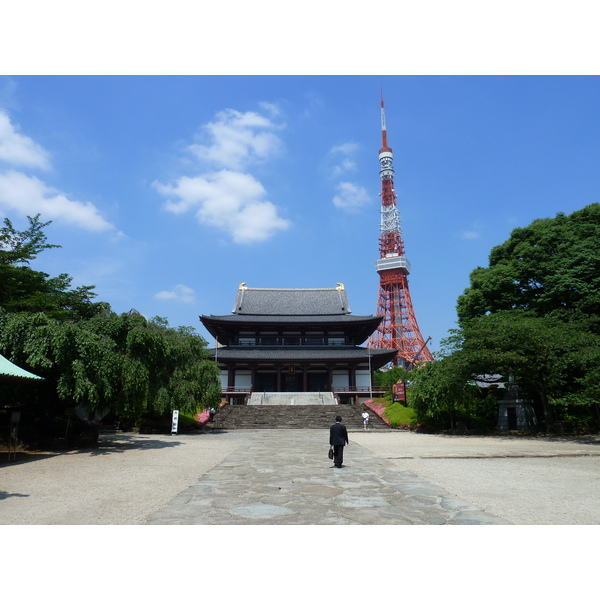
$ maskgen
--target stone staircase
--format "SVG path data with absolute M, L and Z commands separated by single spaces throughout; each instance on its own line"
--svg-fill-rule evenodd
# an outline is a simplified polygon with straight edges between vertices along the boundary
M 335 416 L 340 415 L 344 423 L 349 430 L 363 429 L 361 414 L 366 406 L 362 405 L 274 405 L 270 406 L 236 405 L 226 405 L 219 410 L 213 423 L 208 423 L 206 427 L 214 429 L 328 429 L 335 421 Z M 388 427 L 382 419 L 372 411 L 367 409 L 370 415 L 369 429 L 387 429 Z

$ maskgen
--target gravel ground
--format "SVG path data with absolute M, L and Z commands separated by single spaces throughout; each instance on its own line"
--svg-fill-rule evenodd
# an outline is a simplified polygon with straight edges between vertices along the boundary
M 201 476 L 243 445 L 247 432 L 171 436 L 154 436 L 119 433 L 103 434 L 97 448 L 35 457 L 14 463 L 3 462 L 0 466 L 0 525 L 37 524 L 139 524 L 197 481 Z M 350 431 L 350 440 L 397 465 L 445 489 L 450 493 L 515 524 L 600 524 L 600 438 L 565 439 L 452 436 L 423 435 L 396 431 Z M 348 462 L 353 456 L 349 447 Z
M 353 439 L 380 456 L 389 459 L 396 465 L 440 486 L 455 495 L 514 524 L 527 525 L 587 525 L 600 524 L 600 436 L 590 436 L 579 438 L 531 438 L 424 435 L 396 432 L 379 435 L 369 432 L 354 434 Z
M 0 524 L 30 524 L 39 525 L 62 524 L 109 524 L 118 525 L 142 523 L 147 515 L 157 510 L 196 481 L 203 474 L 220 462 L 235 449 L 242 440 L 235 436 L 213 435 L 189 435 L 173 436 L 161 435 L 105 434 L 101 437 L 97 448 L 40 457 L 14 463 L 4 463 L 0 469 Z

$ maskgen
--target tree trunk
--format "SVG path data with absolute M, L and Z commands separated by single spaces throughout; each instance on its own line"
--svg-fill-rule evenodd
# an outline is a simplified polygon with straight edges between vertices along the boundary
M 551 433 L 553 429 L 554 425 L 554 420 L 552 410 L 548 400 L 544 386 L 541 386 L 539 391 L 544 413 L 544 418 L 546 425 L 546 433 Z

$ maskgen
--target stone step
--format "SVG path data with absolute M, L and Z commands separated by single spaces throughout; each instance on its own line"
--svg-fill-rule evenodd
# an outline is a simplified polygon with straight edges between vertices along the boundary
M 226 405 L 215 415 L 215 421 L 207 426 L 216 429 L 327 429 L 334 423 L 336 415 L 340 415 L 348 429 L 363 429 L 361 414 L 366 407 L 362 405 L 338 405 L 332 406 L 322 405 L 292 406 L 286 405 L 256 406 Z M 372 411 L 367 409 L 370 415 L 369 428 L 374 429 L 384 429 L 388 428 L 384 421 Z

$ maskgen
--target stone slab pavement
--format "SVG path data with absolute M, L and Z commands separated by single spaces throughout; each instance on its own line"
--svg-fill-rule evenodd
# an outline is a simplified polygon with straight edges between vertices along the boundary
M 96 449 L 24 457 L 16 463 L 5 463 L 6 455 L 0 456 L 0 524 L 225 525 L 308 525 L 481 524 L 598 524 L 600 520 L 600 437 L 574 439 L 424 435 L 401 431 L 350 431 L 350 445 L 345 449 L 343 469 L 333 469 L 327 457 L 328 430 L 270 430 L 210 431 L 194 434 L 173 436 L 103 433 Z
M 438 486 L 398 467 L 356 442 L 346 448 L 346 463 L 342 469 L 334 469 L 326 456 L 328 448 L 326 432 L 311 430 L 256 430 L 246 434 L 237 450 L 161 509 L 147 518 L 147 524 L 214 525 L 275 524 L 296 525 L 501 524 L 505 521 L 449 494 Z
M 345 449 L 345 468 L 333 469 L 324 457 L 327 450 L 325 431 L 267 430 L 247 433 L 237 450 L 161 509 L 148 517 L 147 524 L 296 524 L 345 525 L 443 524 L 466 525 L 523 524 L 597 524 L 600 520 L 600 449 L 596 438 L 579 441 L 541 439 L 434 436 L 395 431 L 377 432 L 351 431 L 351 444 Z

